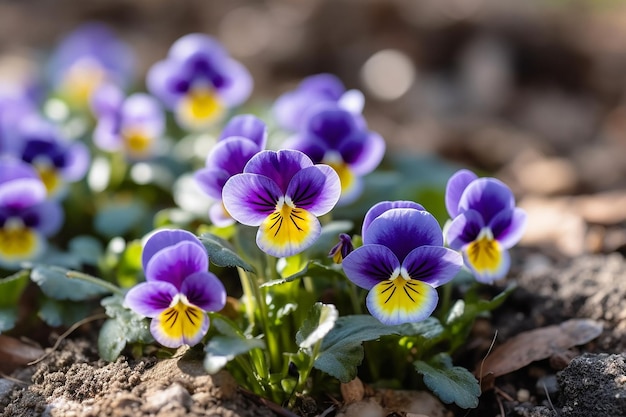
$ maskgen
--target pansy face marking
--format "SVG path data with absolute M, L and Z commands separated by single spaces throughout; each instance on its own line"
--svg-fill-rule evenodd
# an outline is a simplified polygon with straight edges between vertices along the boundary
M 139 314 L 151 318 L 150 330 L 157 341 L 165 346 L 175 348 L 185 344 L 194 345 L 201 341 L 210 326 L 207 311 L 220 311 L 226 303 L 226 293 L 224 287 L 217 277 L 208 271 L 208 258 L 206 250 L 200 241 L 191 233 L 181 230 L 165 230 L 155 232 L 147 241 L 142 252 L 142 261 L 147 281 L 132 288 L 127 294 L 125 300 L 126 305 Z
M 465 264 L 479 282 L 490 283 L 504 277 L 510 268 L 510 258 L 508 250 L 521 239 L 526 223 L 526 215 L 522 209 L 516 207 L 512 192 L 505 184 L 495 178 L 479 178 L 473 173 L 467 170 L 460 170 L 451 177 L 446 188 L 446 206 L 451 218 L 445 228 L 446 240 L 451 248 L 462 252 Z
M 285 257 L 301 252 L 311 246 L 321 233 L 321 226 L 317 217 L 329 212 L 338 201 L 341 191 L 341 185 L 338 175 L 331 167 L 321 164 L 316 165 L 303 153 L 295 150 L 267 151 L 258 152 L 244 167 L 243 173 L 232 176 L 224 186 L 222 195 L 224 206 L 233 218 L 241 223 L 252 226 L 259 226 L 256 239 L 259 248 L 272 256 Z
M 344 272 L 348 278 L 357 285 L 369 291 L 365 302 L 371 314 L 385 324 L 393 325 L 424 320 L 435 310 L 438 300 L 438 295 L 435 288 L 451 280 L 462 266 L 462 258 L 458 253 L 443 247 L 443 238 L 441 230 L 435 218 L 418 204 L 408 201 L 380 202 L 371 208 L 365 216 L 362 229 L 363 245 L 347 255 L 343 261 Z

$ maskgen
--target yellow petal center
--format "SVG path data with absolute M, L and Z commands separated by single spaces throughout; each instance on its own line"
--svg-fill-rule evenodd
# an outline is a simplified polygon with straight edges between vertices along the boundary
M 290 256 L 308 247 L 315 239 L 318 233 L 319 223 L 314 215 L 304 209 L 296 207 L 291 201 L 286 201 L 281 198 L 274 212 L 267 217 L 260 226 L 257 242 L 262 249 L 269 249 L 273 252 L 274 256 Z
M 144 132 L 140 130 L 136 129 L 129 129 L 123 133 L 123 137 L 128 153 L 132 156 L 138 157 L 145 156 L 148 152 L 151 146 L 153 141 L 151 137 Z
M 178 341 L 182 344 L 186 340 L 191 340 L 198 336 L 198 333 L 202 331 L 202 326 L 204 318 L 204 313 L 201 309 L 194 305 L 189 303 L 184 295 L 179 295 L 172 300 L 172 305 L 163 311 L 158 317 L 162 331 L 167 338 Z
M 0 257 L 13 261 L 20 260 L 25 260 L 31 258 L 37 253 L 39 246 L 39 242 L 37 234 L 31 229 L 22 225 L 20 221 L 12 223 L 9 219 L 0 230 Z
M 190 91 L 188 95 L 182 100 L 180 108 L 180 116 L 183 122 L 192 127 L 203 127 L 209 125 L 221 118 L 224 113 L 225 109 L 218 96 L 211 90 L 207 88 L 197 88 Z
M 88 106 L 89 100 L 95 89 L 101 85 L 106 80 L 106 74 L 101 65 L 92 59 L 81 59 L 71 66 L 64 77 L 60 87 L 61 89 L 60 93 L 68 102 L 72 106 L 83 108 Z
M 421 281 L 404 277 L 405 276 L 396 276 L 398 277 L 383 281 L 377 284 L 372 288 L 368 297 L 368 307 L 372 310 L 372 314 L 384 322 L 391 324 L 396 324 L 413 321 L 427 317 L 432 311 L 436 305 L 437 297 L 436 290 L 429 285 Z
M 48 196 L 54 195 L 59 188 L 61 187 L 62 181 L 56 168 L 51 163 L 46 162 L 42 163 L 35 163 L 34 166 L 39 176 L 46 188 Z
M 330 166 L 335 170 L 339 177 L 341 185 L 342 193 L 346 193 L 353 186 L 355 181 L 355 177 L 353 173 L 349 168 L 347 164 L 342 161 L 332 161 L 324 162 L 324 163 Z
M 496 272 L 502 263 L 502 251 L 499 242 L 487 234 L 482 232 L 479 238 L 469 244 L 467 248 L 467 259 L 474 269 L 480 272 Z

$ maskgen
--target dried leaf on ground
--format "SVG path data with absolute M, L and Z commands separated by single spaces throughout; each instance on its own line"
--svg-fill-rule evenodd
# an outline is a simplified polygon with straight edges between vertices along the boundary
M 482 381 L 485 377 L 490 381 L 497 377 L 516 371 L 535 361 L 545 359 L 565 351 L 571 347 L 584 344 L 599 336 L 602 331 L 602 323 L 591 319 L 572 319 L 557 325 L 548 326 L 520 333 L 494 349 L 486 359 L 477 364 L 474 374 Z M 483 382 L 483 390 L 487 387 Z

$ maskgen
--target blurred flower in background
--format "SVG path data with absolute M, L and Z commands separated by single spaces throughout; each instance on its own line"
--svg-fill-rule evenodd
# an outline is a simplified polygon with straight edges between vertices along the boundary
M 37 115 L 31 115 L 19 121 L 9 136 L 13 141 L 11 153 L 34 167 L 44 184 L 50 197 L 63 198 L 67 190 L 68 183 L 75 182 L 83 178 L 89 166 L 90 158 L 87 146 L 81 142 L 67 140 L 58 127 Z
M 147 76 L 147 86 L 149 91 L 163 102 L 165 106 L 174 112 L 178 124 L 185 129 L 198 130 L 209 126 L 219 121 L 225 115 L 226 111 L 243 103 L 251 94 L 253 83 L 251 75 L 243 65 L 229 56 L 227 52 L 217 40 L 205 34 L 193 33 L 184 36 L 176 41 L 171 47 L 167 58 L 154 64 L 150 69 Z
M 126 97 L 121 89 L 114 85 L 109 84 L 98 89 L 94 94 L 91 103 L 92 110 L 98 121 L 93 134 L 93 140 L 95 145 L 103 150 L 111 152 L 121 151 L 131 159 L 140 160 L 153 157 L 158 148 L 158 144 L 165 132 L 165 116 L 160 103 L 153 97 L 144 93 L 135 93 Z
M 135 75 L 135 58 L 132 50 L 126 43 L 121 41 L 109 27 L 97 21 L 83 24 L 63 38 L 53 52 L 48 63 L 47 74 L 52 90 L 72 108 L 82 110 L 88 109 L 89 101 L 96 89 L 105 83 L 112 83 L 124 89 L 129 87 Z
M 46 188 L 36 172 L 29 164 L 7 155 L 0 156 L 0 266 L 11 268 L 18 266 L 21 262 L 35 259 L 43 253 L 47 245 L 46 238 L 57 232 L 62 224 L 64 216 L 62 209 L 58 202 L 46 198 Z
M 222 190 L 227 180 L 234 175 L 242 173 L 247 162 L 256 154 L 265 148 L 267 140 L 267 127 L 263 121 L 252 115 L 239 115 L 232 118 L 222 131 L 218 141 L 209 154 L 206 159 L 205 167 L 197 171 L 194 176 L 197 183 L 203 191 L 216 201 L 209 210 L 209 218 L 213 224 L 220 227 L 227 226 L 236 222 L 225 209 L 222 203 Z
M 309 156 L 316 163 L 321 163 L 329 165 L 337 172 L 341 181 L 342 193 L 339 203 L 343 205 L 353 202 L 361 193 L 363 188 L 362 177 L 375 170 L 384 157 L 386 147 L 383 138 L 378 134 L 368 130 L 365 119 L 359 114 L 347 110 L 333 102 L 317 103 L 308 114 L 307 118 L 299 131 L 283 143 L 284 148 L 300 150 Z
M 315 112 L 318 104 L 335 103 L 341 108 L 357 114 L 362 112 L 364 104 L 364 95 L 358 90 L 347 90 L 341 80 L 333 74 L 323 73 L 310 76 L 303 79 L 295 90 L 284 93 L 274 103 L 272 111 L 277 122 L 282 128 L 292 131 L 299 131 L 305 127 L 307 119 Z

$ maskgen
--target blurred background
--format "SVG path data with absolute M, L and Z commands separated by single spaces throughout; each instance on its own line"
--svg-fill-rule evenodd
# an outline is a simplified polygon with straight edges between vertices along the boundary
M 542 247 L 558 255 L 573 256 L 586 252 L 626 251 L 626 106 L 624 94 L 626 83 L 626 2 L 603 0 L 257 0 L 187 0 L 176 2 L 161 0 L 98 0 L 78 2 L 69 0 L 0 1 L 0 78 L 23 77 L 39 70 L 37 65 L 62 37 L 85 21 L 101 21 L 110 25 L 137 53 L 140 76 L 137 89 L 144 90 L 143 75 L 152 64 L 165 57 L 169 46 L 182 35 L 195 31 L 215 35 L 251 72 L 256 83 L 252 101 L 269 104 L 282 92 L 294 88 L 304 76 L 328 71 L 339 76 L 348 87 L 362 90 L 366 97 L 365 115 L 371 129 L 385 137 L 391 153 L 435 154 L 452 163 L 503 179 L 512 187 L 532 219 L 523 243 Z

